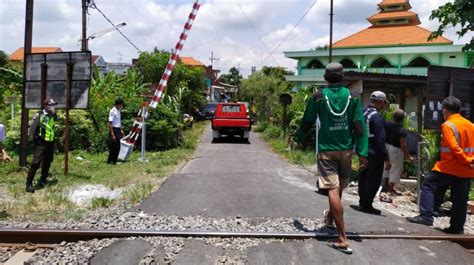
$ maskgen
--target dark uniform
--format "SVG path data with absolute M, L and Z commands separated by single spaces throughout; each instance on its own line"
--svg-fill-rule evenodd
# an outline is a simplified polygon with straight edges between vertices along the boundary
M 358 193 L 360 198 L 359 203 L 360 210 L 372 213 L 380 214 L 380 212 L 372 207 L 372 203 L 380 185 L 384 169 L 384 162 L 388 160 L 388 154 L 385 143 L 385 138 L 384 122 L 383 118 L 376 108 L 371 104 L 363 110 L 367 125 L 369 129 L 369 138 L 368 161 L 368 167 L 360 173 L 358 187 Z
M 44 187 L 49 171 L 50 166 L 53 160 L 55 137 L 55 128 L 57 119 L 57 115 L 54 111 L 43 109 L 34 115 L 30 133 L 33 137 L 33 140 L 36 145 L 31 166 L 27 176 L 26 185 L 26 192 L 34 192 L 32 185 L 33 180 L 37 170 L 41 164 L 41 177 L 37 186 L 40 188 Z M 46 100 L 45 108 L 50 108 L 58 103 L 51 100 Z

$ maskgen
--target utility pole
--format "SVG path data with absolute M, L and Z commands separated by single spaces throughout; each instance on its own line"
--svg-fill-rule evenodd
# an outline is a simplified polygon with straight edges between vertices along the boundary
M 209 59 L 211 63 L 211 72 L 210 89 L 210 95 L 211 101 L 213 101 L 215 100 L 214 96 L 214 92 L 212 88 L 213 84 L 213 78 L 214 72 L 213 65 L 214 61 L 218 61 L 221 59 L 219 58 L 215 58 L 212 50 L 211 52 L 211 57 Z
M 24 52 L 23 71 L 23 78 L 22 99 L 21 120 L 20 143 L 20 156 L 19 163 L 22 167 L 26 166 L 27 162 L 27 155 L 28 133 L 28 125 L 29 117 L 28 110 L 25 108 L 26 104 L 26 77 L 25 73 L 26 65 L 26 55 L 32 52 L 33 20 L 34 0 L 26 0 L 25 26 Z
M 221 59 L 219 58 L 215 58 L 213 54 L 213 50 L 211 53 L 211 57 L 208 59 L 211 61 L 211 65 L 213 65 L 214 61 L 218 61 Z
M 329 63 L 333 62 L 332 61 L 332 48 L 333 40 L 332 42 L 333 36 L 333 14 L 334 16 L 333 9 L 333 0 L 331 0 L 330 3 L 330 32 L 329 49 Z
M 88 4 L 90 0 L 82 0 L 82 40 L 81 51 L 87 51 L 88 49 L 87 30 L 87 14 Z

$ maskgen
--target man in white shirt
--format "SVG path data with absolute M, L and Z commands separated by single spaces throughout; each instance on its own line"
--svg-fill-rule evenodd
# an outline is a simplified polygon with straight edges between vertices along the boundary
M 123 107 L 124 103 L 122 98 L 118 97 L 115 100 L 115 105 L 110 111 L 108 117 L 108 126 L 110 138 L 109 150 L 109 154 L 107 162 L 109 164 L 116 164 L 120 150 L 120 140 L 124 134 L 121 124 L 121 111 Z

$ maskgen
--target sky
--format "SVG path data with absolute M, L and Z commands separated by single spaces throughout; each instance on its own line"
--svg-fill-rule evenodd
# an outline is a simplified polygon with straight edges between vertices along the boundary
M 252 66 L 282 66 L 294 72 L 297 61 L 283 57 L 283 51 L 307 50 L 328 44 L 329 38 L 329 0 L 318 0 L 296 28 L 295 25 L 316 0 L 203 0 L 195 22 L 182 51 L 181 56 L 191 56 L 209 66 L 212 51 L 217 60 L 213 64 L 214 68 L 226 74 L 232 66 L 238 67 L 244 75 L 249 74 Z M 121 30 L 141 51 L 151 51 L 155 47 L 161 50 L 172 50 L 175 45 L 192 8 L 194 0 L 94 0 L 97 6 L 114 24 L 127 23 Z M 80 50 L 81 26 L 81 0 L 35 0 L 33 35 L 33 47 L 46 46 L 60 47 L 65 51 Z M 334 42 L 369 26 L 366 18 L 376 13 L 378 0 L 334 0 Z M 9 54 L 24 45 L 24 25 L 25 1 L 15 0 L 0 0 L 0 49 Z M 138 51 L 115 30 L 89 41 L 89 48 L 93 54 L 102 55 L 107 62 L 131 62 L 132 58 L 138 58 Z M 432 30 L 436 29 L 438 25 L 437 21 L 429 21 L 431 11 L 449 0 L 411 0 L 412 11 L 418 13 L 423 27 Z M 88 35 L 103 31 L 112 27 L 96 9 L 89 9 L 88 22 Z M 464 44 L 473 37 L 471 33 L 460 40 L 455 34 L 455 29 L 451 28 L 443 35 L 457 44 Z

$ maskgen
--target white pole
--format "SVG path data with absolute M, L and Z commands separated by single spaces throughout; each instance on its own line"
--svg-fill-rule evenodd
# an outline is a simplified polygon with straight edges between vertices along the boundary
M 146 136 L 146 119 L 147 115 L 146 110 L 147 112 L 147 108 L 144 106 L 142 109 L 142 127 L 141 134 L 142 132 L 141 147 L 141 156 L 139 160 L 141 162 L 148 162 L 148 161 L 145 157 Z

